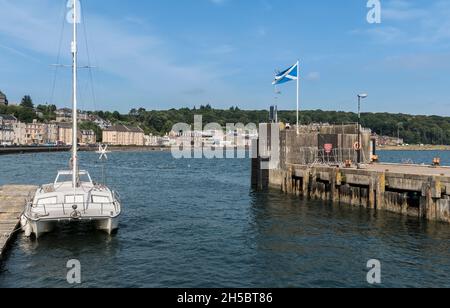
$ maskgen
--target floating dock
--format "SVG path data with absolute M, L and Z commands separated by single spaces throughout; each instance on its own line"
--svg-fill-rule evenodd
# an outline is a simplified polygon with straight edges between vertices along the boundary
M 37 188 L 36 186 L 9 185 L 0 187 L 0 258 L 4 255 L 6 247 L 14 236 L 19 227 L 20 221 L 20 217 L 25 208 L 26 203 L 33 195 Z
M 379 210 L 385 210 L 405 215 L 433 221 L 438 221 L 450 223 L 450 167 L 435 166 L 415 165 L 391 164 L 384 164 L 368 161 L 366 158 L 360 168 L 356 168 L 355 155 L 345 145 L 358 140 L 358 134 L 350 129 L 342 130 L 338 127 L 326 127 L 326 129 L 318 129 L 315 133 L 305 132 L 281 131 L 279 140 L 273 140 L 273 136 L 263 140 L 258 140 L 258 156 L 252 160 L 252 184 L 255 189 L 262 190 L 272 188 L 279 189 L 284 193 L 296 195 L 300 197 L 334 202 L 336 204 L 345 204 Z M 367 132 L 363 140 L 364 157 L 370 156 L 373 151 L 369 136 Z M 327 150 L 323 151 L 324 144 L 324 138 Z

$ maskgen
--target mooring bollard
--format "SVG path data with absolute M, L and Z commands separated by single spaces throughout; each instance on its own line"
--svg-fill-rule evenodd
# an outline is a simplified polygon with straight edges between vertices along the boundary
M 437 157 L 433 159 L 433 164 L 431 164 L 435 167 L 436 167 L 440 166 L 441 162 L 440 158 L 438 157 Z
M 371 158 L 371 162 L 374 163 L 378 163 L 379 161 L 379 156 L 377 155 L 372 155 Z

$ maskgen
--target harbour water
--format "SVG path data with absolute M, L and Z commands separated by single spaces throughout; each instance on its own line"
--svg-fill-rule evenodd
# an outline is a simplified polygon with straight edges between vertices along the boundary
M 382 264 L 382 287 L 426 287 L 439 286 L 450 287 L 450 225 L 426 222 L 393 214 L 299 199 L 272 191 L 264 193 L 253 192 L 250 187 L 250 160 L 176 160 L 168 153 L 117 152 L 111 154 L 105 170 L 109 185 L 120 192 L 123 200 L 124 212 L 119 233 L 112 237 L 84 226 L 79 228 L 66 226 L 37 240 L 29 240 L 20 233 L 6 257 L 0 264 L 0 287 L 69 287 L 66 281 L 66 262 L 72 258 L 81 261 L 83 287 L 366 287 L 367 260 L 378 259 Z M 68 165 L 68 153 L 14 155 L 0 157 L 0 184 L 40 184 L 53 181 L 57 169 L 66 169 Z M 435 156 L 440 156 L 444 165 L 450 165 L 450 154 L 446 152 L 379 152 L 383 162 L 410 161 L 429 164 Z M 88 169 L 96 180 L 102 180 L 102 168 L 95 153 L 81 153 L 82 167 Z

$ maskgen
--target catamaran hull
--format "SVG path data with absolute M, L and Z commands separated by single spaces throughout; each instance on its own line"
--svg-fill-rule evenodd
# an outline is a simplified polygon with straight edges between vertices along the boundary
M 113 218 L 112 218 L 97 220 L 96 223 L 96 228 L 99 230 L 106 232 L 110 235 L 119 228 L 119 218 L 117 217 Z
M 116 231 L 119 227 L 119 217 L 107 218 L 92 219 L 70 220 L 60 220 L 56 221 L 44 220 L 33 220 L 23 216 L 21 222 L 22 229 L 25 233 L 25 236 L 30 237 L 33 233 L 37 239 L 38 238 L 47 233 L 51 233 L 55 228 L 59 222 L 64 222 L 75 223 L 83 221 L 91 222 L 95 223 L 97 230 L 104 231 L 110 235 Z
M 25 233 L 26 237 L 30 237 L 33 233 L 37 239 L 38 238 L 44 234 L 49 233 L 53 231 L 57 223 L 52 221 L 34 221 L 25 217 L 22 217 L 21 222 L 22 228 Z

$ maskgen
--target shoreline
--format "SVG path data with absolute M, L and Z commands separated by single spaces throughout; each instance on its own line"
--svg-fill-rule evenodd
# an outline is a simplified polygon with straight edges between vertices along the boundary
M 71 146 L 51 147 L 40 146 L 36 147 L 26 146 L 21 147 L 0 147 L 0 156 L 7 155 L 16 155 L 36 153 L 48 153 L 67 152 L 71 151 Z M 108 151 L 115 152 L 170 152 L 172 149 L 172 147 L 162 146 L 108 146 Z M 98 146 L 82 146 L 78 148 L 80 152 L 93 152 L 98 151 Z M 246 147 L 232 147 L 227 150 L 243 149 L 247 150 L 250 148 Z M 202 149 L 200 148 L 194 148 L 197 149 Z
M 25 146 L 23 147 L 0 147 L 0 155 L 6 155 L 36 153 L 45 153 L 68 152 L 71 150 L 71 146 L 57 147 L 29 147 Z M 441 146 L 426 145 L 422 146 L 418 145 L 410 145 L 408 146 L 378 146 L 376 151 L 420 151 L 424 152 L 435 151 L 450 151 L 450 146 L 445 145 Z M 112 152 L 166 152 L 171 150 L 171 147 L 157 146 L 109 146 L 108 150 Z M 98 151 L 98 147 L 90 147 L 84 146 L 80 147 L 79 151 L 84 152 L 93 152 Z
M 425 151 L 423 152 L 430 151 L 450 151 L 450 146 L 446 145 L 434 146 L 436 145 L 423 145 L 425 146 L 417 145 L 409 145 L 407 146 L 378 146 L 377 149 L 379 151 Z
M 0 155 L 16 155 L 36 153 L 47 153 L 68 152 L 71 150 L 71 146 L 53 147 L 29 147 L 25 146 L 23 147 L 0 147 Z M 114 152 L 142 152 L 146 151 L 151 152 L 164 151 L 168 151 L 171 149 L 167 147 L 153 146 L 110 146 L 107 150 Z M 88 147 L 84 146 L 79 148 L 79 152 L 93 152 L 98 151 L 98 147 Z

